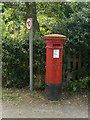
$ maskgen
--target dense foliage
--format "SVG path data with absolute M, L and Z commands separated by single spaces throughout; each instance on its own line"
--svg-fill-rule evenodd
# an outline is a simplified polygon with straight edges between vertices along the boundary
M 89 41 L 89 26 L 90 28 L 89 19 L 89 7 L 87 3 L 87 6 L 82 6 L 81 10 L 77 12 L 71 14 L 70 18 L 65 18 L 65 20 L 57 23 L 53 30 L 53 33 L 56 33 L 57 30 L 57 33 L 65 34 L 67 36 L 67 40 L 65 41 L 64 42 L 64 48 L 66 52 L 69 47 L 72 54 L 76 53 L 77 55 L 82 54 L 82 68 L 79 70 L 73 70 L 73 68 L 70 69 L 70 71 L 78 73 L 79 77 L 79 80 L 77 80 L 74 82 L 69 80 L 68 83 L 68 88 L 70 88 L 71 90 L 72 87 L 77 89 L 77 90 L 82 87 L 89 88 L 89 86 L 87 86 L 87 84 L 89 80 L 89 77 L 87 80 L 86 78 L 89 74 L 89 49 L 90 51 L 89 44 L 90 46 Z M 68 59 L 64 60 L 64 64 L 66 64 L 67 60 Z M 66 82 L 65 84 L 67 85 Z M 67 55 L 66 57 L 68 57 Z M 85 82 L 82 82 L 83 81 Z M 85 84 L 82 84 L 83 83 Z
M 39 87 L 43 88 L 44 87 L 45 77 L 45 62 L 46 50 L 45 46 L 46 46 L 45 40 L 43 40 L 43 36 L 46 34 L 53 33 L 63 34 L 67 36 L 67 38 L 65 42 L 64 43 L 64 49 L 70 48 L 71 53 L 82 53 L 83 57 L 83 68 L 79 71 L 80 77 L 80 79 L 72 82 L 70 80 L 64 83 L 64 88 L 76 90 L 88 89 L 89 73 L 89 54 L 89 12 L 90 14 L 89 7 L 89 3 L 67 3 L 61 2 L 51 3 L 46 3 L 4 3 L 2 10 L 2 50 L 3 70 L 3 86 L 10 87 L 18 87 L 20 88 L 29 85 L 29 46 L 28 31 L 26 30 L 25 23 L 26 18 L 31 16 L 34 20 L 34 39 L 33 44 L 34 42 L 33 49 L 33 62 L 34 72 L 33 76 L 34 80 L 34 86 L 35 88 Z M 64 60 L 63 67 L 66 63 L 66 61 Z M 28 8 L 29 10 L 31 12 L 28 12 Z M 27 12 L 29 15 L 27 16 Z
M 26 36 L 28 36 L 28 33 L 25 33 L 25 23 L 23 21 L 20 23 L 20 19 L 18 19 L 18 16 L 19 12 L 17 12 L 17 8 L 13 13 L 13 9 L 9 8 L 8 11 L 5 7 L 4 10 L 4 11 L 2 15 L 3 20 L 2 23 L 2 29 L 3 33 L 2 40 L 2 53 L 3 67 L 2 65 L 3 69 L 3 82 L 2 82 L 4 86 L 9 87 L 23 87 L 27 85 L 28 85 L 28 83 L 27 79 L 29 79 L 29 68 L 28 63 L 29 59 L 28 52 L 28 40 Z M 22 28 L 18 31 L 15 30 L 15 27 L 17 30 L 20 24 L 21 27 Z

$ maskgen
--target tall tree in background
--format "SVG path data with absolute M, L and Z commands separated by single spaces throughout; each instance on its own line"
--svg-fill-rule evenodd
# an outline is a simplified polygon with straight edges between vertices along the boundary
M 29 18 L 29 17 L 33 18 L 33 24 L 34 32 L 37 31 L 39 32 L 40 31 L 39 28 L 39 24 L 37 20 L 37 16 L 36 7 L 36 3 L 34 2 L 31 3 L 27 2 L 25 3 L 27 10 L 26 11 L 25 18 Z
M 35 2 L 31 2 L 19 3 L 9 3 L 11 2 L 7 3 L 8 2 L 4 3 L 3 10 L 4 12 L 4 8 L 8 9 L 9 8 L 13 9 L 13 15 L 14 19 L 18 19 L 21 18 L 19 19 L 24 20 L 25 23 L 26 21 L 26 19 L 29 18 L 33 18 L 33 26 L 34 24 L 33 28 L 34 34 L 37 30 L 39 32 L 40 31 L 39 26 L 39 22 L 38 24 L 37 17 L 36 4 Z M 18 17 L 19 18 L 16 18 L 17 16 L 14 15 L 17 14 L 18 14 Z M 18 12 L 15 13 L 16 10 Z

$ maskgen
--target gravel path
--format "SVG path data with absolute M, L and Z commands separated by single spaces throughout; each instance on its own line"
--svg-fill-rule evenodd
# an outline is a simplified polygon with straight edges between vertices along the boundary
M 87 93 L 76 93 L 65 91 L 63 92 L 60 100 L 58 101 L 48 101 L 45 96 L 44 93 L 44 91 L 35 91 L 31 93 L 30 92 L 28 89 L 14 90 L 5 90 L 7 89 L 3 90 L 3 98 L 2 113 L 2 117 L 5 118 L 88 118 L 88 108 Z
M 3 104 L 3 118 L 88 118 L 88 107 L 87 105 L 83 106 L 68 105 L 64 105 L 56 106 L 58 105 L 48 106 L 49 105 L 44 106 L 43 104 L 43 107 L 41 103 L 41 105 L 23 105 L 13 106 L 9 106 L 5 104 Z

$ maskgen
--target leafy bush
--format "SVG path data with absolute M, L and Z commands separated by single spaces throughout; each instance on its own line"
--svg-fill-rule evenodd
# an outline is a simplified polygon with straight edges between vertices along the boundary
M 67 82 L 63 80 L 63 84 L 65 89 L 70 89 L 79 90 L 77 91 L 84 89 L 84 88 L 89 89 L 89 87 L 87 87 L 89 82 L 88 83 L 89 78 L 86 76 L 89 76 L 89 62 L 90 64 L 89 55 L 89 48 L 90 50 L 89 45 L 90 45 L 89 40 L 89 25 L 90 27 L 89 20 L 89 7 L 87 3 L 86 6 L 87 4 L 87 8 L 84 6 L 82 6 L 81 10 L 73 13 L 70 16 L 70 18 L 65 18 L 64 21 L 58 21 L 58 22 L 55 26 L 53 30 L 53 33 L 63 34 L 67 36 L 67 38 L 64 42 L 64 50 L 68 50 L 66 49 L 70 48 L 70 53 L 80 54 L 78 53 L 82 54 L 82 66 L 81 70 L 76 71 L 71 68 L 70 67 L 70 71 L 74 72 L 78 72 L 79 77 L 78 81 L 77 78 L 75 81 L 71 81 L 70 77 Z M 65 59 L 63 63 L 63 66 L 65 66 L 68 58 L 66 57 L 68 57 L 66 54 Z
M 33 51 L 33 64 L 34 70 L 33 68 L 34 72 L 34 84 L 35 88 L 43 88 L 45 83 L 45 72 L 46 58 L 46 42 L 43 38 L 43 35 L 37 32 L 35 35 L 33 43 L 33 48 L 34 46 Z
M 29 85 L 29 40 L 25 38 L 25 40 L 22 39 L 20 35 L 20 37 L 13 36 L 16 38 L 7 38 L 3 39 L 2 44 L 2 57 L 3 65 L 2 63 L 3 71 L 3 82 L 2 80 L 3 86 L 8 87 L 16 87 L 20 88 Z M 35 38 L 34 36 L 33 47 L 33 67 L 34 73 L 33 77 L 35 82 L 34 83 L 35 88 L 40 87 L 44 87 L 45 77 L 45 59 L 46 51 L 45 47 L 46 45 L 45 41 L 39 33 L 36 33 Z M 39 84 L 40 82 L 40 86 Z
M 63 88 L 68 90 L 79 91 L 89 90 L 89 85 L 88 85 L 90 78 L 88 77 L 83 78 L 78 80 L 73 81 L 69 80 L 63 84 Z
M 29 82 L 29 68 L 28 64 L 29 58 L 28 44 L 28 40 L 27 35 L 28 37 L 28 32 L 26 32 L 25 24 L 22 20 L 20 23 L 20 20 L 18 16 L 21 13 L 16 11 L 18 10 L 16 8 L 15 10 L 11 8 L 5 9 L 7 8 L 3 7 L 2 20 L 2 62 L 3 60 L 2 65 L 2 82 L 3 86 L 8 87 L 19 87 L 17 88 L 25 87 Z
M 25 87 L 23 86 L 28 85 L 29 73 L 28 58 L 29 60 L 28 56 L 28 52 L 27 50 L 28 46 L 26 43 L 24 47 L 23 45 L 23 41 L 19 41 L 19 39 L 18 38 L 14 40 L 15 39 L 8 38 L 10 39 L 5 39 L 5 41 L 3 41 L 2 48 L 3 52 L 2 50 L 2 55 L 3 65 L 2 63 L 3 71 L 3 85 L 7 87 Z M 24 48 L 25 46 L 26 48 Z

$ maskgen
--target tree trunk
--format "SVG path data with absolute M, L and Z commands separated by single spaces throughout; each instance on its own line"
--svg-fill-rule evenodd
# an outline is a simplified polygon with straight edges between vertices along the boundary
M 26 18 L 33 18 L 33 32 L 35 33 L 37 30 L 39 32 L 40 31 L 39 26 L 39 24 L 37 20 L 37 16 L 35 15 L 37 15 L 36 8 L 36 3 L 34 2 L 31 3 L 27 2 L 25 3 L 27 10 Z

